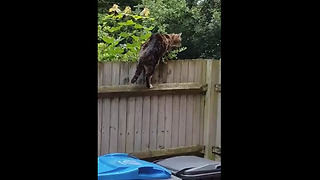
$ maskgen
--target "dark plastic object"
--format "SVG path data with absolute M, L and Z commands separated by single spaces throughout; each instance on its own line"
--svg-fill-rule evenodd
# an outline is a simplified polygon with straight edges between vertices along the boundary
M 166 169 L 170 170 L 172 174 L 184 180 L 193 179 L 201 179 L 220 180 L 221 178 L 221 163 L 216 161 L 213 161 L 208 159 L 202 158 L 195 156 L 176 156 L 178 157 L 174 157 L 157 161 L 155 161 L 155 163 L 166 168 Z

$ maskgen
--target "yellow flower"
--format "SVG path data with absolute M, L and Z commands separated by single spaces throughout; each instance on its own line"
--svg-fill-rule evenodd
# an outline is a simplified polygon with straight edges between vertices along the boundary
M 125 8 L 124 13 L 129 14 L 131 13 L 131 8 L 129 6 L 125 6 L 127 7 Z
M 151 13 L 150 12 L 148 8 L 144 8 L 144 9 L 140 14 L 141 16 L 145 15 L 143 16 L 149 17 L 147 16 Z
M 118 13 L 122 11 L 119 9 L 117 4 L 114 4 L 112 8 L 109 9 L 109 12 L 112 12 L 116 11 Z

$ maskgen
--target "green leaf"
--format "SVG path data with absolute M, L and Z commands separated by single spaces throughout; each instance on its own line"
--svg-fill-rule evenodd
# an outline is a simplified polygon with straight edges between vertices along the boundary
M 121 19 L 123 16 L 123 14 L 119 14 L 116 16 L 114 17 L 117 18 Z
M 131 16 L 136 20 L 143 18 L 141 17 L 143 16 L 133 15 Z
M 116 47 L 112 49 L 107 50 L 109 51 L 107 52 L 113 55 L 115 55 L 123 53 L 125 51 L 123 49 Z
M 130 34 L 125 32 L 121 32 L 119 35 L 122 37 L 127 38 L 129 35 L 130 37 Z
M 153 33 L 147 33 L 145 34 L 140 36 L 143 40 L 147 40 L 152 34 Z
M 121 26 L 116 26 L 118 27 L 113 27 L 107 30 L 110 32 L 114 32 L 117 31 L 121 29 Z
M 143 26 L 139 24 L 137 24 L 134 26 L 136 29 L 140 29 L 144 27 Z
M 106 37 L 108 36 L 104 37 L 103 36 L 103 41 L 105 41 L 105 42 L 110 44 L 114 42 L 116 40 L 112 37 Z
M 138 39 L 140 38 L 134 35 L 130 36 L 136 41 L 140 40 Z
M 155 28 L 151 26 L 152 27 L 146 28 L 146 27 L 143 29 L 150 31 Z
M 129 20 L 123 23 L 119 23 L 117 24 L 127 26 L 130 25 L 135 25 L 136 23 L 131 20 Z
M 126 45 L 128 48 L 135 47 L 135 45 L 130 43 L 127 43 Z
M 119 45 L 117 44 L 123 40 L 123 38 L 118 37 L 120 38 L 114 40 L 114 43 L 113 41 L 114 46 Z

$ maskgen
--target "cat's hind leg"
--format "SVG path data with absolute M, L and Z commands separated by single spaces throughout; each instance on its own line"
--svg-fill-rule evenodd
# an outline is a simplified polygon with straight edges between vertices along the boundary
M 150 66 L 145 66 L 145 70 L 146 70 L 145 74 L 146 78 L 146 84 L 147 88 L 153 88 L 152 83 L 151 85 L 151 80 L 155 70 L 155 66 L 153 65 L 148 65 Z
M 131 81 L 131 83 L 135 83 L 139 77 L 144 68 L 144 66 L 139 63 L 138 62 L 136 69 L 135 74 L 132 78 Z

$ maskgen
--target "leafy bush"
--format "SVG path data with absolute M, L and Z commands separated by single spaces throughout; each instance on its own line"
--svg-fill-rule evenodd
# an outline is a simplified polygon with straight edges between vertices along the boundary
M 156 18 L 156 21 L 147 23 L 155 27 L 152 32 L 182 33 L 182 45 L 188 49 L 178 54 L 178 58 L 182 59 L 205 58 L 212 58 L 219 59 L 221 56 L 221 9 L 221 5 L 220 1 L 208 0 L 196 1 L 198 0 L 155 0 L 142 0 L 142 4 L 136 7 L 140 9 L 146 7 L 152 12 L 149 16 Z
M 137 61 L 140 48 L 143 43 L 151 36 L 155 23 L 151 23 L 156 19 L 148 17 L 150 13 L 149 9 L 145 8 L 140 12 L 132 12 L 130 7 L 128 5 L 122 12 L 119 8 L 115 3 L 112 8 L 108 9 L 110 14 L 98 14 L 98 61 Z M 177 58 L 177 54 L 187 48 L 182 47 L 169 53 L 168 58 L 171 59 Z
M 116 4 L 108 10 L 112 14 L 100 14 L 98 18 L 98 61 L 136 61 L 138 56 L 139 51 L 142 43 L 143 43 L 152 35 L 151 31 L 154 27 L 146 27 L 141 24 L 144 21 L 153 21 L 153 18 L 148 17 L 148 9 L 146 9 L 140 14 L 142 15 L 131 14 L 131 9 L 128 5 L 122 12 Z

